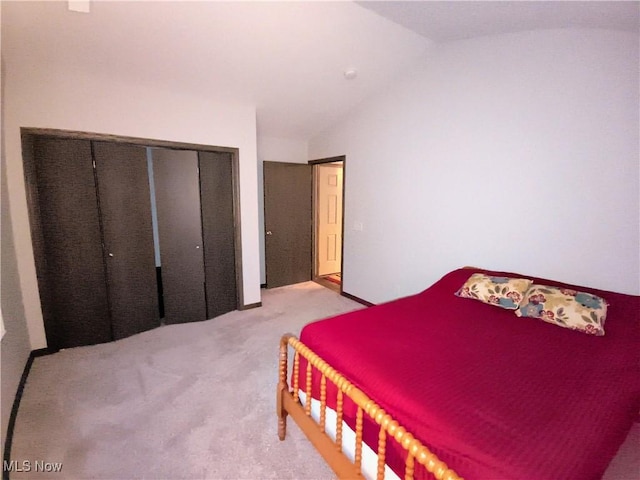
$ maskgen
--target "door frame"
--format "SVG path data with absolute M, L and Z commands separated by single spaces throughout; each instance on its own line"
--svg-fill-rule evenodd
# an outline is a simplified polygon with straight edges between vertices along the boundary
M 317 235 L 318 219 L 317 196 L 317 172 L 316 165 L 329 163 L 342 162 L 343 175 L 342 192 L 342 206 L 341 243 L 340 247 L 341 251 L 341 261 L 340 265 L 341 279 L 339 290 L 340 294 L 343 294 L 344 278 L 344 237 L 345 213 L 346 171 L 346 155 L 324 158 L 308 161 L 308 164 L 312 166 L 312 226 L 312 249 L 313 253 L 312 272 L 312 280 L 317 282 L 322 281 L 318 274 L 318 254 Z
M 243 287 L 242 247 L 240 208 L 239 148 L 206 145 L 106 134 L 56 129 L 21 127 L 22 152 L 27 202 L 36 271 L 39 265 L 43 265 L 42 250 L 37 240 L 42 237 L 36 198 L 35 161 L 30 150 L 31 139 L 35 136 L 42 136 L 77 139 L 118 143 L 149 147 L 157 147 L 180 150 L 189 150 L 230 153 L 232 161 L 232 178 L 233 200 L 235 265 L 236 283 L 236 301 L 238 310 L 243 310 L 259 306 L 259 304 L 245 305 Z M 41 279 L 37 278 L 39 284 Z

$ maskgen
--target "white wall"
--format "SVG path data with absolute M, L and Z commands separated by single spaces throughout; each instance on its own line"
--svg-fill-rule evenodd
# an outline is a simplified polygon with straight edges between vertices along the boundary
M 1 359 L 0 363 L 1 369 L 1 421 L 0 444 L 4 447 L 9 420 L 14 398 L 16 394 L 23 371 L 31 351 L 20 287 L 13 237 L 12 233 L 7 192 L 7 182 L 4 155 L 1 161 L 2 168 L 1 177 L 2 198 L 1 203 L 1 223 L 2 223 L 0 248 L 2 260 L 1 277 L 1 304 L 3 319 L 6 330 L 5 334 L 2 338 L 0 349 Z
M 280 138 L 265 136 L 259 134 L 257 141 L 258 163 L 258 183 L 259 215 L 260 249 L 260 272 L 261 284 L 266 284 L 265 255 L 264 220 L 264 206 L 263 161 L 273 161 L 293 163 L 306 163 L 308 160 L 308 141 L 299 139 Z
M 124 83 L 116 74 L 112 77 L 95 76 L 85 71 L 58 70 L 55 65 L 33 65 L 25 58 L 12 52 L 4 52 L 6 61 L 5 134 L 8 182 L 18 267 L 22 292 L 32 348 L 41 348 L 46 345 L 34 266 L 26 204 L 20 141 L 20 127 L 54 128 L 191 143 L 239 148 L 243 282 L 245 304 L 260 302 L 260 286 L 258 224 L 256 128 L 255 109 L 252 105 L 235 104 L 230 101 L 216 99 L 208 93 L 199 96 L 173 91 L 162 90 L 151 84 Z
M 4 136 L 0 130 L 0 223 L 1 227 L 0 244 L 1 267 L 0 272 L 0 304 L 5 330 L 0 344 L 1 413 L 0 444 L 4 449 L 6 438 L 7 429 L 15 395 L 25 366 L 31 350 L 28 335 L 20 287 L 9 207 L 4 142 Z M 2 66 L 0 73 L 0 96 L 2 100 L 0 104 L 0 123 L 4 124 L 4 58 L 0 62 Z M 0 7 L 0 18 L 2 10 Z
M 347 155 L 346 186 L 344 291 L 375 303 L 422 290 L 449 270 L 466 265 L 511 271 L 627 293 L 640 294 L 639 236 L 640 224 L 639 80 L 638 35 L 600 30 L 561 30 L 518 33 L 463 41 L 436 47 L 431 58 L 390 88 L 367 101 L 338 124 L 309 142 L 310 158 Z M 363 231 L 354 230 L 354 222 L 363 222 Z

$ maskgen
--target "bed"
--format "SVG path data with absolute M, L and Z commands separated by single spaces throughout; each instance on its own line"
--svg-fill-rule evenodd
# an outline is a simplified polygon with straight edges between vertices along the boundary
M 449 273 L 422 293 L 305 325 L 299 339 L 289 333 L 281 338 L 277 406 L 280 440 L 285 438 L 287 416 L 292 417 L 340 478 L 366 478 L 509 479 L 600 479 L 640 413 L 640 297 L 592 289 L 514 273 L 462 268 Z M 569 296 L 587 327 L 578 332 L 566 314 L 571 308 L 552 304 L 551 293 Z M 483 297 L 470 282 L 475 275 L 498 282 L 489 285 L 490 297 Z M 505 286 L 504 281 L 527 280 L 519 296 Z M 350 431 L 352 439 L 344 441 Z

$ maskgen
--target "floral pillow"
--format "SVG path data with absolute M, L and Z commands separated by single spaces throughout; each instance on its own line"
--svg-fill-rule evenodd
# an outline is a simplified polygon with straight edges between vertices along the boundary
M 607 302 L 600 297 L 590 294 L 576 291 L 571 289 L 534 284 L 530 287 L 516 312 L 516 316 L 538 318 L 547 322 L 586 333 L 601 336 L 605 334 L 604 327 L 607 311 Z
M 485 303 L 496 305 L 503 308 L 513 310 L 517 309 L 519 304 L 532 281 L 528 279 L 515 278 L 485 275 L 480 273 L 474 273 L 456 293 L 459 297 L 476 299 Z

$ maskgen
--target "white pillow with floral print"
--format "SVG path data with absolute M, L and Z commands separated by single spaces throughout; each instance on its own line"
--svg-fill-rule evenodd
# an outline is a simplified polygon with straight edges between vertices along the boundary
M 474 273 L 456 293 L 457 297 L 470 298 L 507 309 L 515 310 L 518 306 L 532 281 L 528 279 L 506 277 L 502 276 L 493 276 L 480 273 Z
M 605 334 L 604 327 L 607 311 L 607 303 L 604 299 L 588 293 L 580 292 L 571 289 L 534 284 L 530 287 L 516 312 L 516 316 L 538 318 L 550 323 L 594 335 L 601 336 Z

